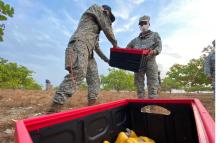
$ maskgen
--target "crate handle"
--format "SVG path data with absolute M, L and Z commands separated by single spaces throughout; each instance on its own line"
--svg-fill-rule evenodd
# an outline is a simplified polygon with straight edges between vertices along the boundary
M 148 105 L 141 108 L 141 110 L 142 113 L 144 113 L 157 114 L 169 116 L 171 113 L 172 112 L 167 109 L 161 106 L 155 105 Z

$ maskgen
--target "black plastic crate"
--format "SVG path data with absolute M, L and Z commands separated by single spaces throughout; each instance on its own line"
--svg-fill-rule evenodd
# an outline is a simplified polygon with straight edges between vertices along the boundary
M 122 69 L 131 71 L 135 72 L 139 72 L 144 70 L 146 67 L 147 61 L 146 63 L 148 56 L 148 52 L 149 54 L 150 50 L 130 49 L 132 48 L 111 48 L 110 51 L 110 66 L 115 67 Z

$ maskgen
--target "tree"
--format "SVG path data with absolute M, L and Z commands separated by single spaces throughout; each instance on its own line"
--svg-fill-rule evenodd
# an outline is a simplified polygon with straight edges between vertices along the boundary
M 11 63 L 6 60 L 2 58 L 0 58 L 0 88 L 11 88 L 15 89 L 19 88 L 26 89 L 42 89 L 40 85 L 32 78 L 33 71 L 32 71 L 25 67 L 20 65 L 17 65 L 17 63 Z
M 107 76 L 103 76 L 102 74 L 101 79 L 101 87 L 105 90 L 117 90 L 119 92 L 120 90 L 124 90 L 133 91 L 136 89 L 134 83 L 134 75 L 131 73 L 124 70 L 109 69 L 109 74 Z
M 162 82 L 161 85 L 161 90 L 164 91 L 170 91 L 171 94 L 171 90 L 174 89 L 180 89 L 182 87 L 181 83 L 176 81 L 174 78 L 166 77 L 165 77 Z
M 191 91 L 196 89 L 199 90 L 204 90 L 208 89 L 209 85 L 210 85 L 210 81 L 209 81 L 204 73 L 204 60 L 201 56 L 199 59 L 191 59 L 189 63 L 185 65 L 176 64 L 172 66 L 167 74 L 167 80 L 162 81 L 166 83 L 162 83 L 166 85 L 172 84 L 171 83 L 171 79 L 174 80 L 175 80 L 176 84 L 178 83 L 180 85 L 187 91 Z M 170 88 L 176 88 L 174 87 L 170 86 L 172 87 Z M 173 80 L 172 82 L 173 83 L 174 81 Z
M 0 0 L 0 22 L 2 21 L 6 21 L 8 17 L 13 17 L 14 11 L 13 6 L 12 8 L 9 4 L 5 4 L 2 0 Z M 5 24 L 1 23 L 0 24 L 0 42 L 4 40 L 3 39 L 4 32 L 3 32 L 5 28 Z
M 211 45 L 207 45 L 209 46 L 203 48 L 202 53 L 202 54 L 199 59 L 192 59 L 185 65 L 178 64 L 174 64 L 169 70 L 167 73 L 165 78 L 162 83 L 162 89 L 166 89 L 165 90 L 179 87 L 179 86 L 187 91 L 196 91 L 211 90 L 211 82 L 206 76 L 204 72 L 204 60 L 209 52 L 215 49 L 215 39 L 212 43 L 212 47 Z

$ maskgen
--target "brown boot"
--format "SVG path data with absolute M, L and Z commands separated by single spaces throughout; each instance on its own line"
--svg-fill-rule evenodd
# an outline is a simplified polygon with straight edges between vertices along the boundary
M 49 114 L 56 113 L 60 112 L 63 106 L 62 104 L 58 104 L 53 102 L 47 111 L 46 114 Z
M 88 106 L 91 106 L 95 105 L 96 101 L 96 99 L 89 99 L 88 102 Z

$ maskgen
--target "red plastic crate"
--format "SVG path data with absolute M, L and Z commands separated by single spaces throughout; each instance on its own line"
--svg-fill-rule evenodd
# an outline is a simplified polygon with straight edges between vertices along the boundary
M 117 101 L 79 109 L 71 110 L 54 114 L 16 121 L 16 130 L 15 134 L 17 143 L 47 143 L 51 142 L 56 143 L 60 142 L 67 143 L 73 142 L 80 143 L 102 143 L 103 140 L 106 139 L 112 142 L 118 133 L 128 127 L 134 130 L 139 135 L 143 135 L 153 138 L 156 142 L 165 143 L 206 143 L 215 143 L 215 123 L 207 111 L 198 99 L 153 99 L 149 100 L 129 99 L 126 99 Z M 159 105 L 165 107 L 171 111 L 171 115 L 169 116 L 147 114 L 139 113 L 139 109 L 144 106 L 150 104 Z

